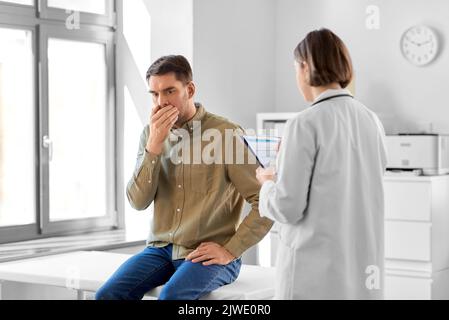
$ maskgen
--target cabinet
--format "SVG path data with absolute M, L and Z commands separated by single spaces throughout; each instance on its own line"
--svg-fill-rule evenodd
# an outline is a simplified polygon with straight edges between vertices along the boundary
M 386 176 L 384 180 L 385 194 L 385 299 L 449 299 L 449 176 L 398 176 Z

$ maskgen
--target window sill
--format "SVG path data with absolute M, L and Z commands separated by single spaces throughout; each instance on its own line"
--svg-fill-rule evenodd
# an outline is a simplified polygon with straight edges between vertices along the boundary
M 0 263 L 37 257 L 64 253 L 81 250 L 96 250 L 101 251 L 134 246 L 145 245 L 147 234 L 138 234 L 124 230 L 112 230 L 110 231 L 93 232 L 72 236 L 62 236 L 4 244 L 0 245 Z

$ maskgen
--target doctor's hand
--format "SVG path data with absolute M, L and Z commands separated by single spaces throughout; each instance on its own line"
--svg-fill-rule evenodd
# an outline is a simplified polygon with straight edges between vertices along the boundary
M 216 264 L 221 265 L 227 265 L 236 258 L 230 253 L 230 252 L 220 245 L 216 243 L 210 242 L 205 242 L 200 244 L 197 249 L 192 252 L 186 257 L 186 261 L 190 260 L 194 263 L 202 262 L 204 266 Z
M 276 177 L 275 169 L 271 167 L 267 168 L 265 168 L 259 167 L 256 171 L 256 177 L 260 184 L 262 185 L 267 181 L 275 181 Z

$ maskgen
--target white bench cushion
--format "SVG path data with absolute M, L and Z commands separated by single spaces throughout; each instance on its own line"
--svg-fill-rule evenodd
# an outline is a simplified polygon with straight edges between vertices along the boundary
M 82 291 L 95 292 L 100 288 L 122 263 L 128 259 L 131 255 L 96 251 L 77 251 L 71 253 L 28 259 L 0 264 L 0 280 L 65 287 Z M 257 300 L 272 299 L 274 294 L 275 269 L 248 265 L 242 265 L 240 275 L 235 282 L 220 288 L 202 298 L 212 300 L 241 300 L 252 299 Z M 162 286 L 147 293 L 147 297 L 157 297 L 161 290 Z

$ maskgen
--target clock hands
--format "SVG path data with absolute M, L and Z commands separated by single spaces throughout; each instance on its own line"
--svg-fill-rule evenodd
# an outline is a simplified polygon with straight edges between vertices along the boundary
M 408 39 L 409 42 L 416 46 L 420 46 L 420 44 L 415 42 L 412 40 Z
M 430 40 L 428 40 L 424 42 L 420 43 L 414 42 L 414 41 L 409 39 L 408 41 L 414 45 L 420 47 L 428 43 L 433 42 Z
M 431 40 L 428 40 L 424 42 L 419 44 L 418 46 L 421 46 L 426 44 L 432 42 Z

